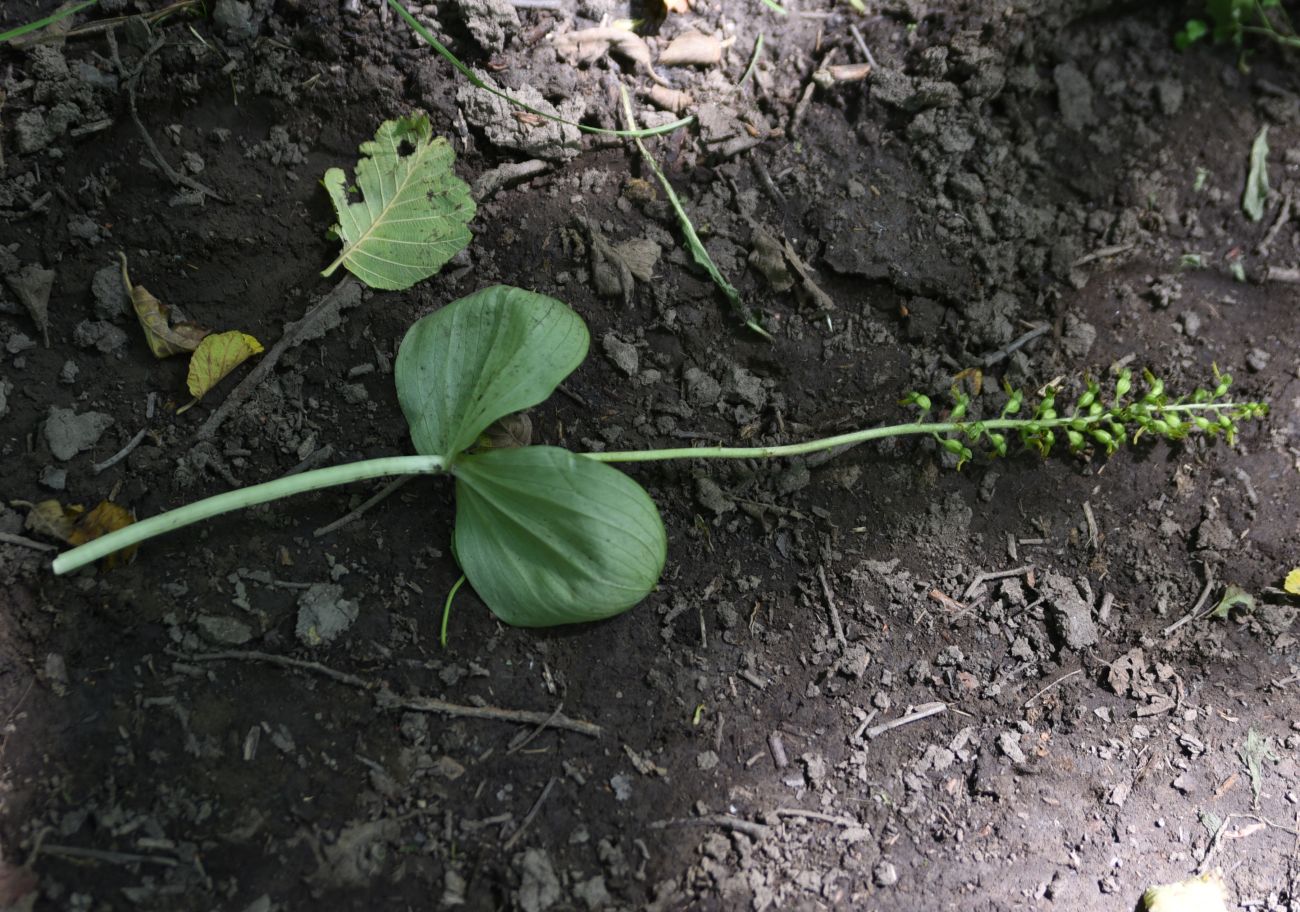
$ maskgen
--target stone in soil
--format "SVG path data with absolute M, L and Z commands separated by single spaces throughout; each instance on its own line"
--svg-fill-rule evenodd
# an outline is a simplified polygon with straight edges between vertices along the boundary
M 112 417 L 104 413 L 92 411 L 78 415 L 73 410 L 52 406 L 44 426 L 44 435 L 53 455 L 61 461 L 69 461 L 79 453 L 92 448 L 104 433 L 115 422 Z
M 1047 570 L 1039 590 L 1047 600 L 1046 611 L 1050 629 L 1059 646 L 1075 650 L 1091 647 L 1098 642 L 1098 630 L 1092 616 L 1091 607 L 1081 595 L 1073 581 L 1056 572 Z
M 343 598 L 343 586 L 335 584 L 314 584 L 299 598 L 299 611 L 295 632 L 299 640 L 309 646 L 316 646 L 333 641 L 355 621 L 359 614 L 359 607 L 356 602 Z

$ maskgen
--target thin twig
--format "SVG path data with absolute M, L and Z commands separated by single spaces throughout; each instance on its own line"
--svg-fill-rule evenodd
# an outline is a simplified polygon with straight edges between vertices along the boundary
M 835 638 L 842 650 L 847 650 L 848 644 L 838 610 L 835 597 L 826 577 L 823 565 L 818 564 L 817 573 L 828 607 L 832 628 Z
M 378 696 L 381 706 L 462 717 L 535 725 L 546 723 L 551 727 L 593 737 L 600 737 L 604 731 L 600 726 L 590 722 L 572 719 L 564 715 L 537 711 L 504 709 L 490 706 L 465 706 L 427 697 L 401 697 L 383 690 Z
M 1277 218 L 1255 249 L 1256 254 L 1265 255 L 1283 226 L 1290 221 L 1293 203 L 1293 198 L 1291 194 L 1286 194 L 1284 198 Z
M 768 826 L 750 821 L 729 814 L 707 814 L 698 817 L 688 818 L 676 818 L 650 822 L 649 827 L 656 830 L 692 826 L 712 826 L 744 833 L 758 839 L 765 839 L 771 831 Z
M 1050 324 L 1041 324 L 1030 330 L 1001 349 L 994 351 L 983 356 L 983 363 L 985 367 L 989 367 L 1007 358 L 1016 351 L 1031 341 L 1047 333 L 1051 328 Z
M 557 777 L 551 777 L 517 829 L 502 846 L 503 851 L 509 851 L 534 820 L 543 804 L 558 780 Z
M 819 821 L 836 825 L 842 827 L 854 827 L 861 826 L 858 822 L 847 817 L 832 815 L 817 811 L 798 808 L 777 808 L 774 813 L 779 817 L 785 817 L 800 818 Z
M 946 704 L 940 701 L 935 701 L 916 707 L 913 711 L 893 720 L 881 723 L 866 730 L 866 737 L 873 739 L 890 730 L 916 722 L 937 714 L 945 712 L 948 708 Z
M 272 372 L 279 360 L 289 349 L 309 340 L 322 337 L 330 325 L 330 317 L 339 317 L 344 311 L 361 304 L 361 286 L 352 276 L 346 276 L 299 320 L 286 326 L 281 338 L 261 357 L 258 363 L 213 412 L 194 435 L 199 440 L 211 439 L 231 413 L 243 404 Z
M 1128 243 L 1100 248 L 1079 257 L 1072 264 L 1073 267 L 1078 267 L 1100 259 L 1119 255 L 1127 252 L 1133 249 L 1135 245 L 1132 243 Z
M 1085 501 L 1082 508 L 1084 513 L 1089 532 L 1088 545 L 1095 551 L 1099 544 L 1100 536 L 1097 523 L 1090 502 Z
M 58 550 L 58 546 L 50 544 L 35 541 L 20 535 L 11 533 L 0 532 L 0 543 L 24 547 L 39 551 L 53 551 Z
M 102 462 L 92 465 L 92 473 L 97 475 L 117 464 L 128 456 L 143 440 L 147 432 L 147 427 L 142 427 L 124 447 L 115 454 Z M 147 396 L 146 421 L 151 420 L 154 416 L 157 393 L 151 392 Z
M 364 515 L 368 511 L 398 490 L 416 476 L 406 475 L 394 479 L 386 484 L 381 490 L 344 516 L 314 531 L 312 536 L 319 538 L 331 533 Z
M 1084 669 L 1080 668 L 1063 675 L 1044 687 L 1039 691 L 1029 698 L 1022 704 L 1022 708 L 1026 707 L 1035 700 L 1064 681 L 1074 676 L 1082 673 Z
M 126 865 L 144 863 L 149 863 L 175 867 L 179 862 L 173 857 L 109 851 L 47 843 L 42 843 L 39 850 L 43 853 L 67 857 L 84 858 L 116 864 Z
M 508 756 L 517 752 L 525 747 L 546 730 L 561 713 L 564 702 L 557 704 L 555 709 L 547 719 L 530 732 L 522 732 L 512 740 L 505 754 Z
M 417 695 L 406 697 L 395 694 L 382 683 L 372 681 L 314 662 L 257 651 L 231 650 L 213 653 L 190 654 L 168 649 L 169 654 L 192 662 L 215 661 L 247 661 L 260 662 L 314 673 L 373 694 L 379 706 L 386 709 L 405 709 L 462 717 L 535 725 L 547 723 L 552 727 L 594 737 L 601 736 L 603 729 L 594 723 L 571 719 L 561 714 L 522 710 L 513 710 L 487 706 L 466 706 Z
M 1163 637 L 1167 637 L 1188 623 L 1198 618 L 1215 582 L 1213 575 L 1208 569 L 1206 582 L 1192 609 L 1182 618 L 1163 629 L 1161 633 Z
M 967 587 L 963 594 L 962 599 L 967 600 L 971 598 L 979 587 L 986 583 L 1012 577 L 1021 576 L 1034 569 L 1033 565 L 1025 565 L 1007 570 L 978 574 Z
M 110 30 L 104 34 L 110 47 L 112 58 L 124 82 L 127 93 L 129 112 L 145 144 L 156 163 L 173 185 L 181 185 L 224 203 L 225 199 L 202 183 L 189 176 L 173 169 L 162 154 L 139 115 L 136 94 L 136 86 L 147 62 L 167 41 L 161 35 L 144 54 L 134 71 L 128 73 L 120 57 L 114 32 Z
M 860 31 L 855 24 L 850 23 L 849 28 L 859 49 L 863 55 L 867 63 L 874 69 L 878 68 L 876 61 L 869 47 L 866 43 Z
M 1269 266 L 1267 272 L 1267 280 L 1272 282 L 1293 283 L 1300 283 L 1300 268 L 1281 267 Z

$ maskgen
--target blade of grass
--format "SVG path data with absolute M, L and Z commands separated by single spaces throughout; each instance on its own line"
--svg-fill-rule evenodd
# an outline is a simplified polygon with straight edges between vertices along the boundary
M 0 45 L 35 31 L 48 27 L 86 8 L 96 4 L 99 0 L 83 0 L 85 1 L 69 8 L 59 10 L 48 16 L 4 32 L 0 34 Z
M 723 292 L 740 318 L 746 326 L 771 342 L 772 336 L 759 325 L 737 291 L 721 273 L 699 238 L 689 217 L 671 184 L 641 140 L 637 131 L 629 95 L 625 87 L 620 86 L 626 123 L 631 129 L 629 133 L 643 158 L 658 180 L 677 216 L 689 249 L 698 265 L 704 268 L 716 284 Z
M 774 0 L 762 0 L 763 3 L 779 15 L 784 16 L 788 15 L 788 11 Z
M 764 45 L 765 35 L 761 32 L 757 37 L 751 57 L 747 66 L 741 77 L 733 87 L 731 91 L 736 92 L 740 90 L 750 78 L 754 71 Z
M 634 138 L 669 133 L 692 123 L 696 118 L 689 116 L 657 127 L 644 130 L 613 130 L 585 125 L 564 119 L 540 110 L 487 84 L 462 62 L 410 13 L 400 0 L 386 0 L 390 7 L 426 42 L 442 57 L 464 76 L 474 86 L 490 93 L 529 113 L 554 122 L 574 127 L 580 131 L 591 134 Z

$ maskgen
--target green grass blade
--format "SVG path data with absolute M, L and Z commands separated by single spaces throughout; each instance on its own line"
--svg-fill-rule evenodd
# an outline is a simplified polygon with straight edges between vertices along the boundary
M 675 191 L 651 154 L 635 133 L 635 122 L 628 93 L 625 87 L 621 87 L 623 108 L 628 125 L 634 129 L 630 133 L 639 151 L 663 188 L 678 218 L 689 249 L 698 265 L 704 268 L 729 301 L 746 326 L 771 341 L 773 337 L 759 325 L 737 291 L 721 273 L 699 238 L 692 223 Z
M 462 62 L 410 13 L 400 0 L 387 0 L 387 2 L 409 26 L 441 56 L 463 75 L 472 85 L 504 100 L 526 112 L 554 122 L 574 127 L 580 131 L 591 134 L 633 138 L 666 134 L 691 124 L 696 118 L 690 116 L 656 127 L 639 130 L 613 130 L 590 126 L 567 120 L 540 110 L 487 84 Z
M 59 10 L 48 16 L 4 32 L 0 34 L 0 45 L 27 34 L 48 27 L 86 8 L 96 4 L 99 0 L 83 0 L 85 1 L 67 9 Z

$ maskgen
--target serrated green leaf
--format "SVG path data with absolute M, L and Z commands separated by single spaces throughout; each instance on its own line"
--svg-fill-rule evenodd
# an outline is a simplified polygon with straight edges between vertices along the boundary
M 401 343 L 394 368 L 398 398 L 409 425 L 415 449 L 421 454 L 442 456 L 449 461 L 471 446 L 494 421 L 542 402 L 585 359 L 590 338 L 583 320 L 563 302 L 511 286 L 492 286 L 458 300 L 414 323 Z
M 501 620 L 516 626 L 539 627 L 599 620 L 624 612 L 642 600 L 656 585 L 666 560 L 666 531 L 653 501 L 641 486 L 619 470 L 559 448 L 532 446 L 519 449 L 495 450 L 463 458 L 453 470 L 457 478 L 456 556 L 466 577 L 484 602 Z
M 1245 192 L 1242 201 L 1242 209 L 1252 221 L 1259 221 L 1263 218 L 1266 200 L 1269 193 L 1267 162 L 1269 148 L 1267 140 L 1268 126 L 1264 125 L 1252 144 L 1250 155 L 1250 163 Z
M 329 276 L 342 264 L 367 285 L 381 290 L 403 290 L 432 275 L 469 243 L 471 236 L 467 226 L 476 210 L 467 185 L 453 173 L 454 152 L 444 138 L 434 139 L 428 118 L 422 113 L 382 123 L 374 140 L 361 144 L 362 158 L 356 166 L 356 182 L 362 201 L 350 202 L 345 171 L 331 167 L 322 178 L 340 222 L 331 229 L 345 242 L 342 254 L 321 274 Z M 403 143 L 410 147 L 404 155 Z

